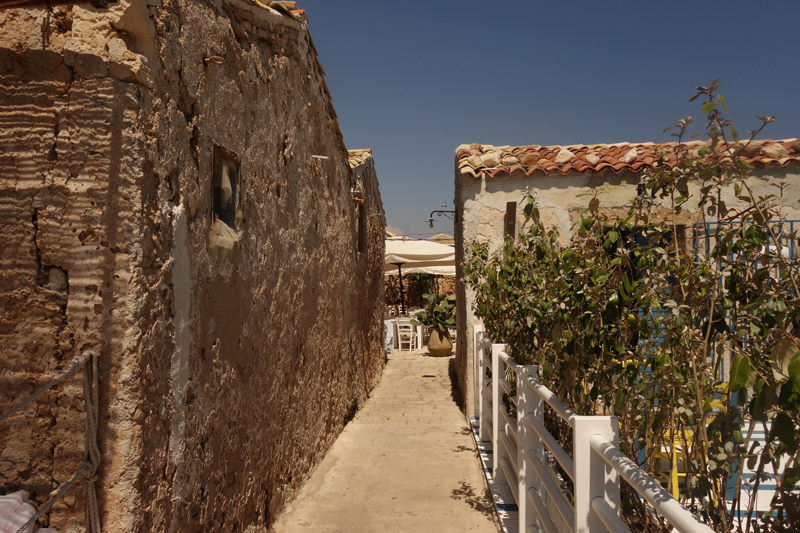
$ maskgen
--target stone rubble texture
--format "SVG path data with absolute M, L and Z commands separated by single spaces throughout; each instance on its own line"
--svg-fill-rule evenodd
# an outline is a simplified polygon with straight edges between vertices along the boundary
M 557 164 L 562 164 L 570 161 L 575 158 L 575 154 L 573 154 L 570 150 L 566 148 L 562 148 L 558 153 L 554 161 Z
M 624 163 L 630 163 L 635 160 L 638 156 L 636 148 L 631 148 L 620 160 Z
M 100 352 L 100 445 L 102 460 L 97 483 L 104 531 L 264 531 L 293 496 L 379 380 L 383 366 L 383 212 L 372 155 L 347 153 L 303 12 L 287 1 L 267 8 L 246 1 L 123 0 L 105 10 L 82 6 L 0 11 L 0 302 L 1 413 L 32 393 L 87 348 Z M 0 493 L 27 489 L 37 507 L 82 464 L 84 451 L 85 409 L 81 371 L 5 423 L 0 433 Z M 240 165 L 238 241 L 230 251 L 210 244 L 212 174 L 215 146 L 237 155 Z M 65 532 L 85 531 L 83 480 L 40 522 Z M 351 190 L 357 187 L 365 194 L 367 254 L 357 253 L 357 212 Z
M 783 158 L 788 157 L 789 153 L 787 149 L 780 145 L 771 145 L 762 147 L 762 151 L 768 158 L 775 159 L 779 159 Z

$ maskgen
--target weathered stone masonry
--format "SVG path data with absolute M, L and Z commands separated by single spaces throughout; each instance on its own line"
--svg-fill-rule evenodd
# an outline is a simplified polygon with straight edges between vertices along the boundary
M 347 154 L 302 12 L 288 12 L 285 2 L 266 9 L 238 1 L 132 1 L 103 10 L 86 7 L 0 11 L 0 301 L 0 412 L 29 395 L 86 348 L 101 352 L 101 466 L 98 484 L 104 531 L 263 531 L 302 483 L 375 384 L 382 370 L 383 214 L 371 155 Z M 0 430 L 0 493 L 24 488 L 40 506 L 58 484 L 69 478 L 82 461 L 85 420 L 81 375 L 63 383 Z M 215 148 L 238 158 L 237 240 L 230 249 L 210 243 Z M 83 531 L 83 491 L 78 486 L 50 512 L 49 524 L 63 531 Z M 358 253 L 359 226 L 352 192 L 357 189 L 364 195 L 366 252 Z

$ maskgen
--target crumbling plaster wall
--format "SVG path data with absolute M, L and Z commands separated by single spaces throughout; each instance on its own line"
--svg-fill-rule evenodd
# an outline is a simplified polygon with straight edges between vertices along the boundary
M 101 465 L 99 485 L 104 531 L 263 531 L 298 488 L 378 380 L 382 370 L 383 214 L 372 159 L 351 173 L 325 85 L 302 19 L 242 2 L 136 1 L 101 10 L 88 7 L 4 11 L 0 36 L 0 221 L 3 225 L 0 282 L 3 375 L 0 380 L 0 411 L 23 399 L 86 348 L 101 352 Z M 83 455 L 84 407 L 80 374 L 37 402 L 0 434 L 1 490 L 27 489 L 38 505 L 79 466 Z M 213 152 L 216 145 L 236 154 L 241 163 L 239 240 L 231 250 L 209 245 Z M 82 490 L 77 488 L 51 512 L 50 523 L 61 530 L 83 530 Z M 358 174 L 371 191 L 367 196 L 369 243 L 366 255 L 356 251 L 357 227 L 351 192 Z
M 130 287 L 138 273 L 131 265 L 140 264 L 145 246 L 139 245 L 141 206 L 139 181 L 143 161 L 135 125 L 138 116 L 139 100 L 138 88 L 111 78 L 78 78 L 64 57 L 72 21 L 66 8 L 49 13 L 43 10 L 15 10 L 3 12 L 0 36 L 0 156 L 0 250 L 0 295 L 3 311 L 0 321 L 0 358 L 4 366 L 0 381 L 0 412 L 6 410 L 35 391 L 85 349 L 102 350 L 101 368 L 107 385 L 103 399 L 107 409 L 105 433 L 111 424 L 120 437 L 104 449 L 109 458 L 117 457 L 116 448 L 125 446 L 133 424 L 119 415 L 132 412 L 135 402 L 120 399 L 131 395 L 132 376 L 128 362 L 136 345 Z M 35 503 L 41 505 L 59 484 L 69 479 L 83 461 L 85 422 L 82 376 L 78 373 L 7 422 L 0 434 L 0 491 L 23 489 L 29 491 Z M 83 491 L 77 488 L 56 504 L 49 516 L 50 525 L 64 531 L 82 530 L 84 509 Z
M 456 167 L 456 201 L 460 219 L 456 229 L 456 253 L 457 265 L 461 264 L 465 256 L 465 248 L 470 242 L 489 243 L 493 251 L 500 249 L 502 243 L 507 202 L 517 202 L 516 233 L 524 232 L 524 214 L 526 186 L 534 193 L 542 222 L 548 227 L 559 230 L 559 243 L 568 244 L 573 226 L 588 207 L 592 192 L 599 192 L 600 208 L 610 216 L 624 216 L 636 195 L 641 174 L 632 172 L 592 174 L 557 174 L 529 176 L 519 174 L 488 179 L 484 177 L 475 178 L 461 174 Z M 473 365 L 473 325 L 480 323 L 472 308 L 474 293 L 461 282 L 457 284 L 458 304 L 458 337 L 466 340 L 457 346 L 456 362 L 460 385 L 465 395 L 467 408 L 471 410 L 474 402 Z M 755 169 L 747 181 L 757 197 L 777 194 L 777 190 L 773 185 L 783 180 L 786 184 L 783 204 L 788 219 L 800 219 L 800 171 L 796 165 L 782 168 L 764 167 Z M 686 225 L 703 220 L 696 203 L 690 200 L 675 222 Z M 744 205 L 731 189 L 724 191 L 722 198 L 730 208 Z M 692 182 L 688 190 L 692 198 L 700 198 L 699 186 Z M 668 200 L 662 200 L 655 211 L 667 214 Z

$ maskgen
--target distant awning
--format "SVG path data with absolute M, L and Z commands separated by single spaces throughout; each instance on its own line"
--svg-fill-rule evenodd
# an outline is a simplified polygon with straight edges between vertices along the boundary
M 397 263 L 402 263 L 402 273 L 425 273 L 441 275 L 455 275 L 455 251 L 452 247 L 424 240 L 410 240 L 388 239 L 384 242 L 386 246 L 385 257 L 385 272 L 390 275 L 398 272 Z
M 451 276 L 455 276 L 455 265 L 447 267 L 421 267 L 417 268 L 413 267 L 410 268 L 402 267 L 402 271 L 403 275 L 409 274 L 422 273 L 436 275 Z M 385 275 L 398 275 L 398 270 L 396 265 L 391 265 L 391 269 L 388 265 L 385 270 Z

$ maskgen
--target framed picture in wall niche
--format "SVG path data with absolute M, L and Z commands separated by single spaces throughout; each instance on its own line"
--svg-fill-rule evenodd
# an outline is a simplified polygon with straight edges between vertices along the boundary
M 239 207 L 240 171 L 240 165 L 238 157 L 234 154 L 220 147 L 215 147 L 213 168 L 212 193 L 213 216 L 215 220 L 222 221 L 232 229 L 236 229 L 237 219 L 237 211 Z

